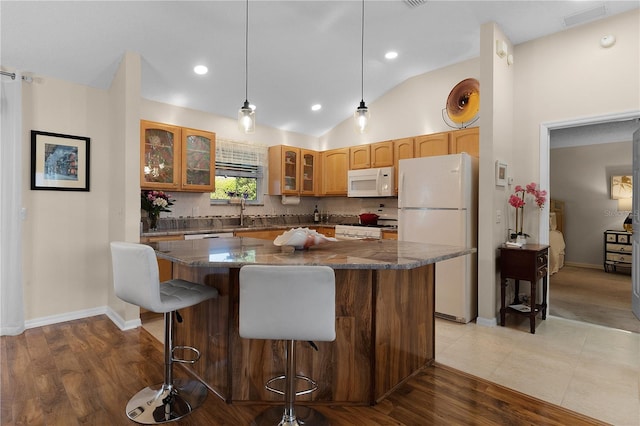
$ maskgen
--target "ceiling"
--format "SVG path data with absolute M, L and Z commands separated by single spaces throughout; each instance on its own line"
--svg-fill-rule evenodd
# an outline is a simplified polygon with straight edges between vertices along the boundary
M 567 29 L 566 19 L 578 25 L 640 7 L 638 1 L 439 1 L 367 0 L 365 4 L 364 83 L 361 77 L 361 1 L 291 1 L 251 0 L 249 4 L 248 100 L 256 106 L 257 124 L 319 137 L 353 114 L 361 98 L 361 83 L 364 87 L 364 100 L 368 105 L 406 79 L 448 65 L 479 56 L 480 25 L 494 20 L 514 45 Z M 1 42 L 0 65 L 4 69 L 61 79 L 102 89 L 108 88 L 124 51 L 140 53 L 142 65 L 142 96 L 147 99 L 173 104 L 234 118 L 245 99 L 245 1 L 2 1 L 0 5 Z M 205 64 L 210 72 L 203 76 L 195 75 L 193 66 Z M 383 55 L 391 49 L 399 53 L 395 60 L 386 60 Z M 311 105 L 321 103 L 321 111 L 311 111 Z

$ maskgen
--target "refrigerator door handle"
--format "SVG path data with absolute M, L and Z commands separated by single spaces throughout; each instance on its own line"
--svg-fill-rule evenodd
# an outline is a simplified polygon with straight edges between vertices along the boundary
M 402 203 L 404 191 L 404 176 L 405 176 L 404 172 L 400 172 L 399 180 L 398 185 L 398 208 L 402 208 L 403 206 L 403 201 Z

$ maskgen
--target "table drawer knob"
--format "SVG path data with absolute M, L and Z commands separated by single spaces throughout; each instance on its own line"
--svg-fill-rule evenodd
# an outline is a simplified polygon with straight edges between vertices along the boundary
M 547 275 L 547 267 L 543 267 L 538 270 L 538 278 L 539 278 L 543 277 Z

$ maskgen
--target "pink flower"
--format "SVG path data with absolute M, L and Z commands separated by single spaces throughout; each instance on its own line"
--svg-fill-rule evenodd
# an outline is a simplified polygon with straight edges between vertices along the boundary
M 536 192 L 537 184 L 533 182 L 527 185 L 526 186 L 526 192 L 530 194 L 535 194 Z
M 510 196 L 509 200 L 509 204 L 514 207 L 516 208 L 520 208 L 524 206 L 525 204 L 524 200 L 516 195 L 514 194 Z
M 525 190 L 524 188 L 519 185 L 518 184 L 515 188 L 515 192 L 517 193 L 518 192 L 524 192 Z

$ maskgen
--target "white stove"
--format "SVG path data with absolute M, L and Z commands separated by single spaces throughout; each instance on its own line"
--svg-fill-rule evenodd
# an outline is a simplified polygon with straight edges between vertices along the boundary
M 359 213 L 375 213 L 379 216 L 377 225 L 347 224 L 340 224 L 335 226 L 335 238 L 339 240 L 370 239 L 381 239 L 383 230 L 388 229 L 392 230 L 397 229 L 397 209 L 385 208 L 383 205 L 373 209 L 364 209 Z

